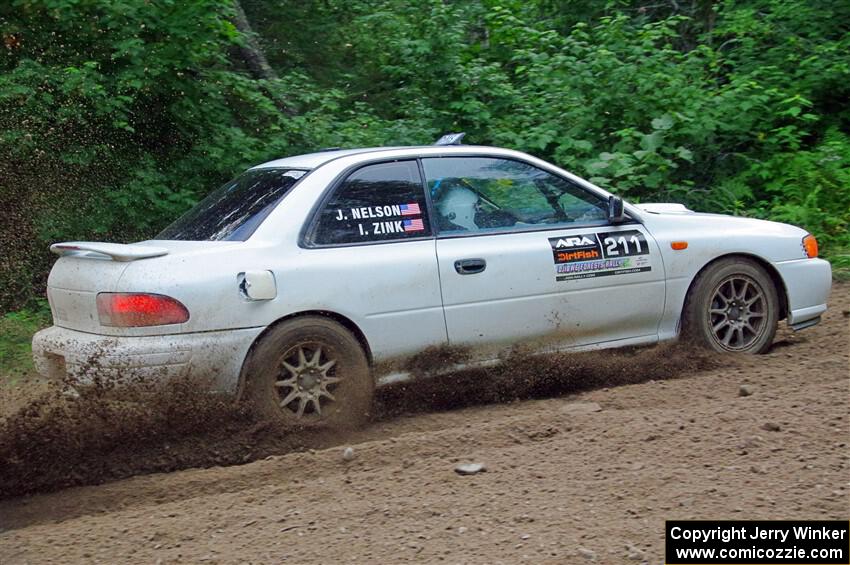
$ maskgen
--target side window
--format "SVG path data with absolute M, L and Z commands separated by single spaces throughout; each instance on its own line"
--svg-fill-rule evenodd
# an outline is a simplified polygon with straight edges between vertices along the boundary
M 512 228 L 520 229 L 536 226 L 603 223 L 607 217 L 607 202 L 574 183 L 523 162 L 505 159 L 480 157 L 444 157 L 423 159 L 427 186 L 434 202 L 438 225 L 441 232 L 479 231 Z
M 353 172 L 337 189 L 335 193 L 321 211 L 314 239 L 316 244 L 338 244 L 410 239 L 431 235 L 423 187 L 418 167 L 414 160 L 370 165 Z

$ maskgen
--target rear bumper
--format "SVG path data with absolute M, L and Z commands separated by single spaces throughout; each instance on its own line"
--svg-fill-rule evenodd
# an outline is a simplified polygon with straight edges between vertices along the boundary
M 819 318 L 826 310 L 832 282 L 831 266 L 827 261 L 820 259 L 803 259 L 776 263 L 774 265 L 781 276 L 787 292 L 788 304 L 788 310 L 787 323 L 791 326 L 801 326 L 806 322 Z
M 32 346 L 35 368 L 43 376 L 57 380 L 68 379 L 71 383 L 86 384 L 95 376 L 122 381 L 141 379 L 164 379 L 185 376 L 211 378 L 215 391 L 234 392 L 237 388 L 243 361 L 250 347 L 263 328 L 256 328 L 159 336 L 131 337 L 116 337 L 91 334 L 54 326 L 34 334 Z

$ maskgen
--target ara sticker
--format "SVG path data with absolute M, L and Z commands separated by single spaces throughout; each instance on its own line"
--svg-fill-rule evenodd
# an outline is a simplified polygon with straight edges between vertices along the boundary
M 549 238 L 554 260 L 557 281 L 636 273 L 651 270 L 649 256 L 649 247 L 644 235 L 638 230 L 582 234 L 553 238 Z

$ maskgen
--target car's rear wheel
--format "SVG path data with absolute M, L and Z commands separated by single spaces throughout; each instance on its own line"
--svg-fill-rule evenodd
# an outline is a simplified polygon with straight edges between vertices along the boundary
M 779 302 L 776 289 L 771 278 L 759 264 L 747 258 L 730 258 L 717 261 L 700 274 L 688 296 L 683 318 L 683 333 L 687 337 L 714 350 L 723 352 L 764 353 L 771 345 L 775 335 L 779 312 Z
M 372 403 L 374 384 L 363 348 L 352 333 L 334 321 L 320 316 L 305 316 L 285 322 L 270 330 L 252 350 L 244 371 L 245 396 L 262 416 L 289 424 L 308 427 L 351 428 L 360 426 L 368 420 Z

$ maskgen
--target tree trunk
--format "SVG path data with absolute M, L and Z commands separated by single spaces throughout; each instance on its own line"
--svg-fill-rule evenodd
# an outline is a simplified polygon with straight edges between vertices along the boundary
M 269 64 L 255 33 L 239 0 L 234 0 L 235 15 L 233 23 L 244 39 L 244 43 L 238 49 L 240 58 L 244 61 L 253 77 L 258 80 L 274 80 L 278 79 L 276 72 Z M 289 115 L 295 115 L 298 113 L 290 107 L 282 96 L 273 92 L 269 88 L 264 86 L 263 89 L 266 93 L 275 103 L 279 110 Z

